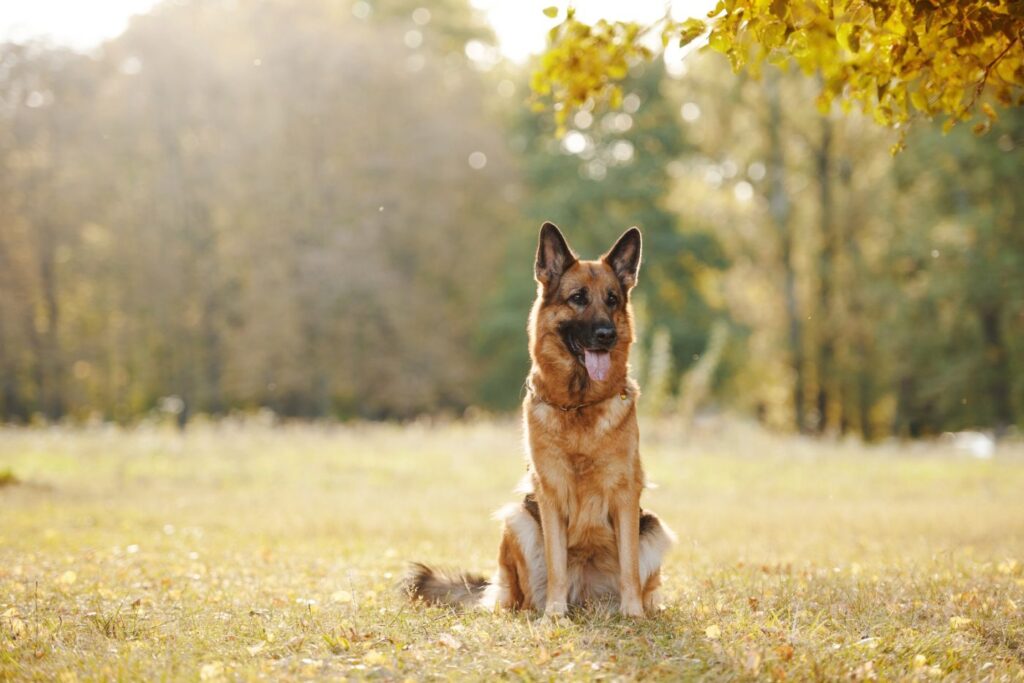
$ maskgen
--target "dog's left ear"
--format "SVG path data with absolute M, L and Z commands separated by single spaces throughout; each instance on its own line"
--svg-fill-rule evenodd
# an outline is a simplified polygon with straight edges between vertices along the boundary
M 577 258 L 557 226 L 549 222 L 545 222 L 541 228 L 535 265 L 535 278 L 547 290 L 556 289 L 561 276 L 576 262 Z
M 637 227 L 632 227 L 623 234 L 611 249 L 602 257 L 602 261 L 611 266 L 622 284 L 623 288 L 628 290 L 636 284 L 641 260 L 641 233 Z

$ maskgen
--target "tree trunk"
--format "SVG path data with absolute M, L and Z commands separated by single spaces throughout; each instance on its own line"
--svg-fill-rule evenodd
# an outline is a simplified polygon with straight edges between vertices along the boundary
M 1015 421 L 1012 402 L 1011 373 L 1007 350 L 1003 341 L 1001 311 L 999 306 L 982 307 L 979 313 L 985 347 L 985 356 L 987 363 L 987 392 L 992 402 L 994 425 L 997 437 L 1002 436 Z
M 684 433 L 689 431 L 698 408 L 710 393 L 714 377 L 727 343 L 729 330 L 727 324 L 719 319 L 712 326 L 707 346 L 700 358 L 681 378 L 676 412 L 679 417 Z
M 45 325 L 45 329 L 39 339 L 38 347 L 40 367 L 40 390 L 41 408 L 49 420 L 58 420 L 63 416 L 64 410 L 63 379 L 63 365 L 61 357 L 59 338 L 60 310 L 57 289 L 56 258 L 56 247 L 53 232 L 48 226 L 40 226 L 40 240 L 38 253 L 39 263 L 39 272 Z
M 827 116 L 822 118 L 822 135 L 816 158 L 819 186 L 819 209 L 820 231 L 822 243 L 819 259 L 819 311 L 818 320 L 817 399 L 816 431 L 820 434 L 837 430 L 840 419 L 835 388 L 839 386 L 835 361 L 837 312 L 833 294 L 836 275 L 835 261 L 837 256 L 835 228 L 833 218 L 833 206 L 831 172 L 832 136 L 832 123 Z
M 805 400 L 805 367 L 802 340 L 803 331 L 796 291 L 796 276 L 793 260 L 793 236 L 790 222 L 791 208 L 784 182 L 784 157 L 780 132 L 782 120 L 778 75 L 770 70 L 765 79 L 765 91 L 768 104 L 768 133 L 769 145 L 768 156 L 769 206 L 773 222 L 780 238 L 781 263 L 784 271 L 784 293 L 788 322 L 788 335 L 794 376 L 793 399 L 796 430 L 802 432 L 806 429 Z

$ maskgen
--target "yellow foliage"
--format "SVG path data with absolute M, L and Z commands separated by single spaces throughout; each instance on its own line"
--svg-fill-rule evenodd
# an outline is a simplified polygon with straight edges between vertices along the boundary
M 635 23 L 599 21 L 593 27 L 578 21 L 572 13 L 550 32 L 551 44 L 532 80 L 535 97 L 551 97 L 565 121 L 576 106 L 608 98 L 633 61 L 653 58 L 651 51 L 639 43 L 642 35 L 655 28 L 660 28 L 663 46 L 675 40 L 685 46 L 709 30 L 708 47 L 727 56 L 735 69 L 746 68 L 756 75 L 763 63 L 779 64 L 792 60 L 806 73 L 819 73 L 823 82 L 819 105 L 827 109 L 837 98 L 846 110 L 855 102 L 881 125 L 897 127 L 917 117 L 946 116 L 945 130 L 973 116 L 983 93 L 1001 107 L 1024 105 L 1024 6 L 1013 0 L 969 0 L 953 3 L 888 0 L 866 3 L 838 2 L 785 2 L 761 0 L 721 0 L 706 21 L 695 19 L 676 21 L 667 16 L 654 26 L 642 27 Z M 998 114 L 987 101 L 980 105 L 987 120 L 975 126 L 975 132 L 985 133 Z
M 540 103 L 540 98 L 550 96 L 554 103 L 555 120 L 560 134 L 564 133 L 570 112 L 591 100 L 606 101 L 614 108 L 620 107 L 622 94 L 616 82 L 625 79 L 632 63 L 651 59 L 654 53 L 639 41 L 645 32 L 635 23 L 599 21 L 592 26 L 576 20 L 573 10 L 569 9 L 566 19 L 550 31 L 551 46 L 530 79 L 535 105 Z M 692 33 L 696 26 L 691 24 L 686 30 Z

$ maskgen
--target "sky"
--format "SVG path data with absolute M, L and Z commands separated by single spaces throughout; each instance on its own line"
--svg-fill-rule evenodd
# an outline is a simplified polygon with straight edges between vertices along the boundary
M 119 34 L 127 27 L 128 20 L 132 15 L 145 12 L 157 3 L 151 0 L 0 0 L 0 40 L 20 40 L 45 35 L 57 43 L 85 50 Z
M 82 50 L 87 50 L 123 32 L 131 15 L 145 12 L 157 3 L 153 0 L 0 0 L 0 40 L 23 40 L 30 37 L 47 36 L 54 42 Z M 547 31 L 564 16 L 566 0 L 470 0 L 471 4 L 485 14 L 495 29 L 501 52 L 510 59 L 521 61 L 544 48 Z M 714 0 L 626 0 L 575 0 L 574 5 L 581 20 L 591 22 L 599 18 L 652 22 L 664 15 L 667 6 L 671 6 L 673 15 L 679 18 L 704 15 L 714 4 Z M 547 18 L 542 9 L 554 5 L 560 9 L 559 19 Z M 424 0 L 424 5 L 429 6 L 429 0 Z
M 548 30 L 564 18 L 567 2 L 548 0 L 470 0 L 471 4 L 487 16 L 497 35 L 501 52 L 507 57 L 516 61 L 522 61 L 527 57 L 544 49 Z M 670 8 L 675 18 L 702 17 L 715 5 L 714 0 L 677 0 L 673 2 L 664 0 L 577 0 L 572 3 L 580 20 L 591 23 L 601 18 L 637 21 L 643 23 L 652 23 L 664 16 L 666 8 Z M 561 11 L 555 19 L 544 16 L 543 9 L 553 5 Z

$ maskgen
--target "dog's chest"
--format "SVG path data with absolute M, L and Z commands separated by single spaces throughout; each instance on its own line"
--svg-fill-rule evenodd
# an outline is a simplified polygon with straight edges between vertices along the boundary
M 613 397 L 599 404 L 575 410 L 565 410 L 547 403 L 536 401 L 529 404 L 527 412 L 527 426 L 531 434 L 543 435 L 547 442 L 558 446 L 560 450 L 573 453 L 599 454 L 611 450 L 620 450 L 630 442 L 637 440 L 635 417 L 635 393 L 629 391 Z
M 568 474 L 564 482 L 564 493 L 561 500 L 561 507 L 567 521 L 567 540 L 570 548 L 597 548 L 614 546 L 614 535 L 612 523 L 615 501 L 632 479 L 628 461 L 620 458 L 604 458 L 581 453 L 571 453 L 564 456 L 565 470 Z
M 533 468 L 548 491 L 557 491 L 567 512 L 590 511 L 596 516 L 606 516 L 609 500 L 634 482 L 639 466 L 637 448 L 638 436 L 632 395 L 623 399 L 616 397 L 585 412 L 563 411 L 544 403 L 536 403 L 529 407 L 527 423 Z
M 601 547 L 613 540 L 611 517 L 618 505 L 638 499 L 643 477 L 638 450 L 639 436 L 635 408 L 639 391 L 634 383 L 629 382 L 621 394 L 616 394 L 601 403 L 574 410 L 564 410 L 532 397 L 527 399 L 525 417 L 530 454 L 532 487 L 542 496 L 555 503 L 568 523 L 569 547 Z

